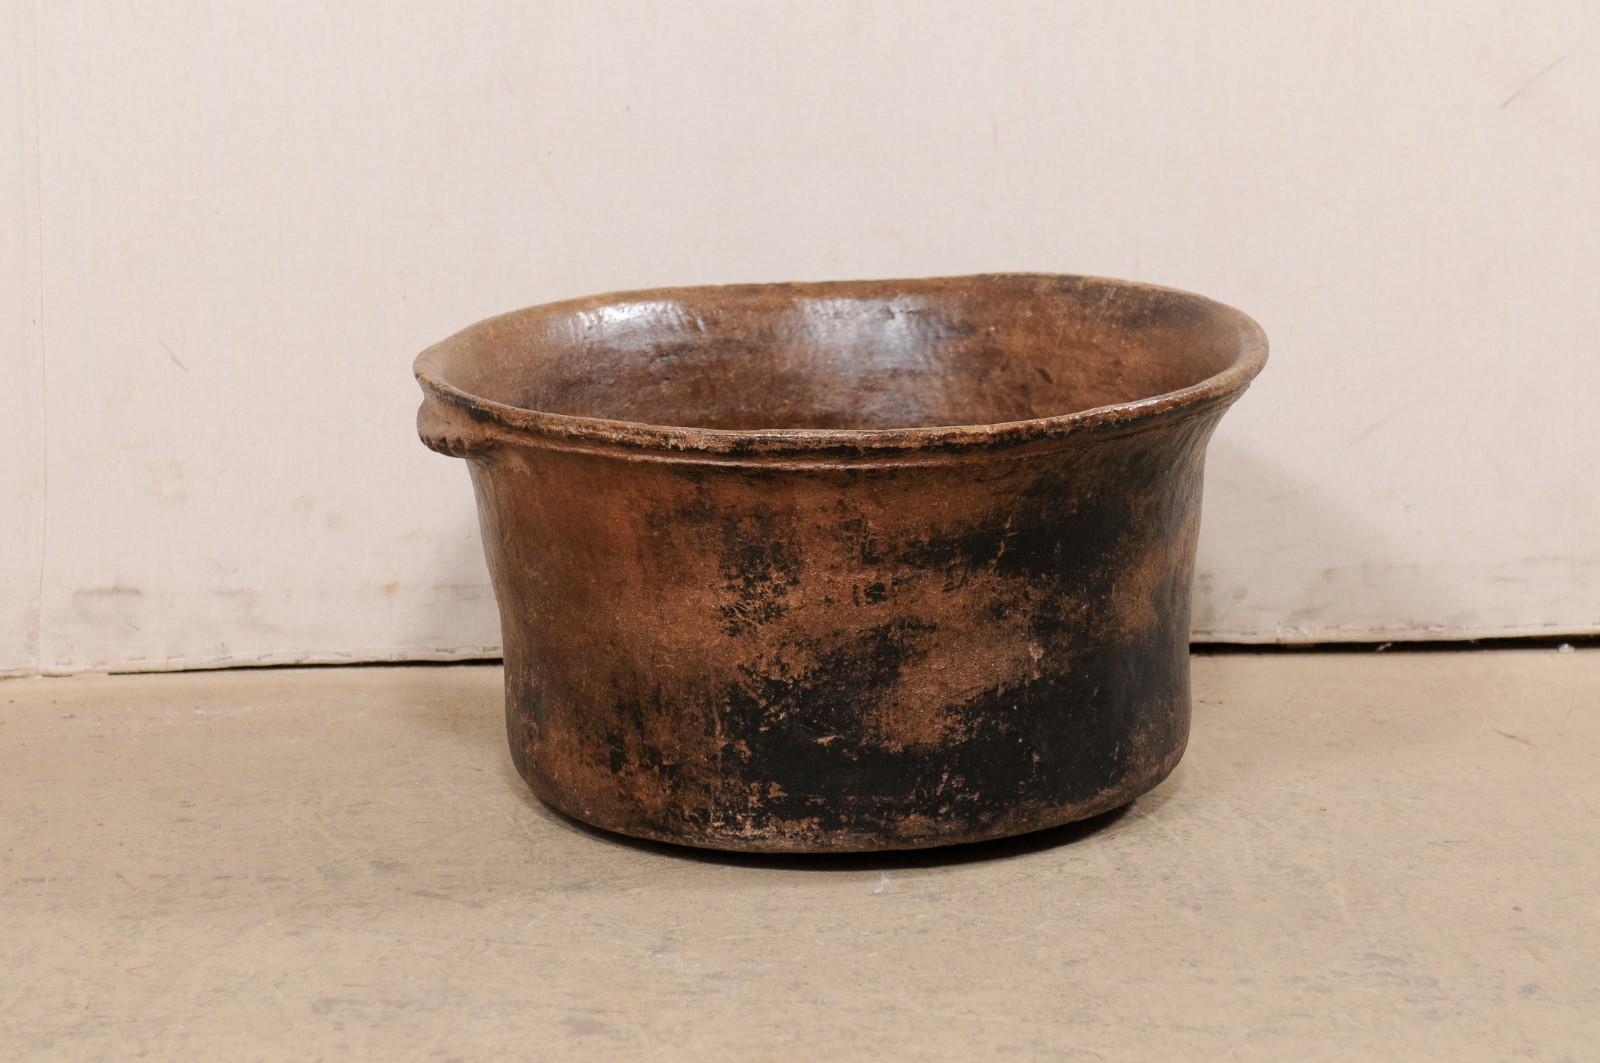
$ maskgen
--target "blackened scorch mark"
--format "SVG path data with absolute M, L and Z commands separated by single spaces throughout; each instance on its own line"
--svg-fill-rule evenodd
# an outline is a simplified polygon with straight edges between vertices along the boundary
M 776 520 L 762 515 L 751 523 L 730 522 L 724 525 L 720 572 L 729 602 L 719 607 L 724 629 L 731 636 L 739 637 L 782 617 L 788 609 L 787 596 L 798 585 L 802 567 L 801 552 L 779 533 Z
M 847 737 L 852 745 L 865 739 L 867 711 L 895 686 L 905 665 L 925 655 L 924 638 L 937 630 L 934 624 L 906 618 L 872 627 L 846 645 L 820 649 L 814 646 L 798 646 L 793 649 L 812 658 L 812 664 L 791 673 L 779 667 L 743 667 L 741 681 L 728 688 L 725 725 L 744 733 L 735 737 L 751 737 L 770 730 L 776 722 L 791 719 L 802 722 L 810 741 L 831 734 Z

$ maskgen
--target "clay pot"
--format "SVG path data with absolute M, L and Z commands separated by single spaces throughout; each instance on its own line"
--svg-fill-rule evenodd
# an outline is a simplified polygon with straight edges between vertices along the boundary
M 421 437 L 434 450 L 468 459 L 503 629 L 508 730 L 514 764 L 539 797 L 563 813 L 610 831 L 696 846 L 755 851 L 871 851 L 970 842 L 1049 827 L 1114 809 L 1153 787 L 1178 764 L 1189 731 L 1189 608 L 1205 446 L 1219 418 L 1265 363 L 1266 338 L 1246 315 L 1196 295 L 1111 280 L 1045 274 L 669 289 L 609 295 L 525 309 L 476 324 L 418 356 Z

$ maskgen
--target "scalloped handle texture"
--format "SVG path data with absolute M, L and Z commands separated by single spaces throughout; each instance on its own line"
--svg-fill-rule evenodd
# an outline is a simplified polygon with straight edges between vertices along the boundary
M 486 426 L 474 419 L 462 409 L 428 392 L 419 408 L 417 418 L 418 433 L 422 442 L 432 450 L 451 457 L 470 458 L 482 456 L 494 448 L 495 440 Z

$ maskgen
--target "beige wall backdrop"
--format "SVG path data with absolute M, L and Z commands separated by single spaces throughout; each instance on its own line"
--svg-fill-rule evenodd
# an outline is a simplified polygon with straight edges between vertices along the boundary
M 465 470 L 416 443 L 410 357 L 426 344 L 489 313 L 559 297 L 657 284 L 1045 270 L 1122 276 L 1195 289 L 1247 309 L 1272 335 L 1275 361 L 1222 428 L 1211 453 L 1195 634 L 1238 641 L 1421 638 L 1600 631 L 1600 6 L 1575 2 L 1164 3 L 97 3 L 5 1 L 0 39 L 0 341 L 4 346 L 0 669 L 24 672 L 484 654 L 499 644 Z

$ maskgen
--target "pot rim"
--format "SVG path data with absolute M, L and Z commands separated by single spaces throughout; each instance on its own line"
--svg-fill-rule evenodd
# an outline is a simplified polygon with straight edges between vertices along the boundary
M 425 349 L 413 362 L 413 373 L 426 395 L 462 412 L 475 429 L 498 442 L 537 446 L 617 448 L 621 450 L 733 456 L 826 457 L 896 453 L 952 453 L 1084 436 L 1126 435 L 1175 419 L 1232 404 L 1244 391 L 1268 360 L 1268 342 L 1262 326 L 1240 310 L 1195 293 L 1164 286 L 1089 275 L 1011 272 L 917 278 L 806 282 L 678 286 L 616 291 L 580 298 L 537 304 L 484 319 Z M 1115 290 L 1161 293 L 1189 300 L 1238 329 L 1238 349 L 1232 364 L 1193 385 L 1139 399 L 1043 417 L 983 424 L 856 429 L 793 428 L 735 429 L 676 426 L 550 412 L 511 405 L 472 394 L 445 381 L 440 361 L 474 344 L 481 333 L 530 312 L 563 313 L 625 303 L 673 299 L 688 294 L 785 290 L 803 295 L 843 295 L 860 288 L 1018 281 L 1076 281 Z

